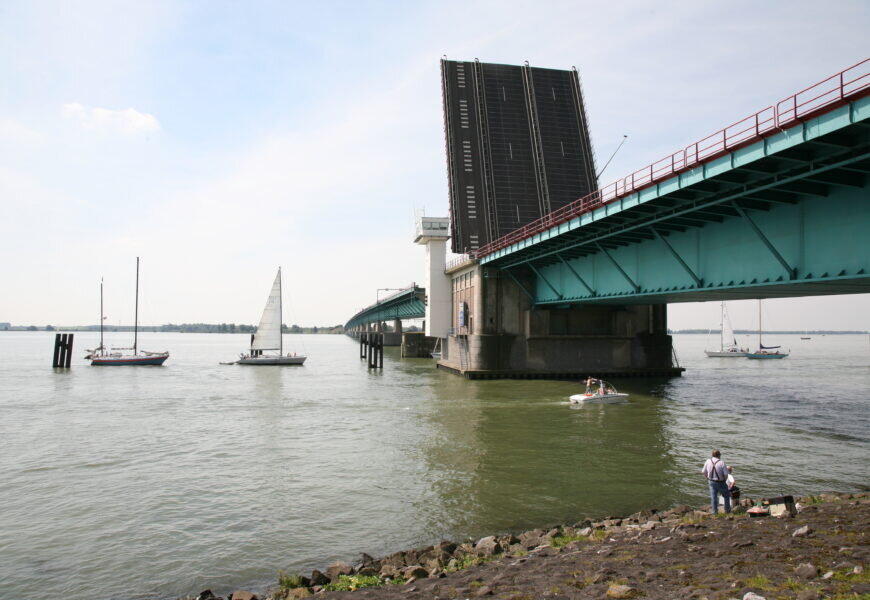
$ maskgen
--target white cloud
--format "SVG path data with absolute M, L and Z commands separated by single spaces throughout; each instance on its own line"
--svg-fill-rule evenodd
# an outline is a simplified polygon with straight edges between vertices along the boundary
M 126 135 L 134 135 L 158 131 L 160 127 L 158 120 L 153 115 L 141 112 L 133 108 L 121 109 L 116 110 L 98 107 L 87 107 L 77 103 L 64 104 L 62 111 L 64 117 L 77 123 L 87 129 L 110 133 L 120 133 Z
M 15 146 L 20 150 L 20 146 L 35 146 L 41 144 L 43 140 L 42 134 L 15 120 L 4 118 L 0 118 L 0 140 L 4 145 Z

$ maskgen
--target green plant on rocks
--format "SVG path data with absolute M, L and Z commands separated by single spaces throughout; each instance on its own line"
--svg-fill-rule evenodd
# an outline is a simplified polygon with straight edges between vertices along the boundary
M 560 548 L 568 545 L 574 542 L 585 542 L 590 541 L 591 537 L 583 535 L 575 535 L 571 536 L 557 536 L 552 539 L 552 546 L 555 548 Z
M 306 586 L 303 576 L 298 574 L 294 575 L 286 574 L 280 571 L 278 572 L 278 584 L 281 589 L 292 589 Z
M 481 557 L 470 554 L 466 554 L 458 558 L 453 559 L 445 569 L 445 571 L 451 572 L 460 571 L 470 567 L 480 565 L 495 559 L 495 557 Z
M 323 586 L 324 591 L 354 591 L 360 589 L 379 586 L 383 584 L 382 580 L 377 576 L 373 575 L 369 576 L 361 575 L 341 575 L 336 582 L 330 583 Z

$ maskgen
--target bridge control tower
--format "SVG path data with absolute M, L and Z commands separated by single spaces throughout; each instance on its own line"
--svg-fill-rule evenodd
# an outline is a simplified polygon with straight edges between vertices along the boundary
M 415 243 L 426 246 L 426 264 L 425 287 L 427 291 L 427 301 L 425 311 L 425 335 L 429 337 L 447 338 L 452 319 L 451 304 L 451 279 L 445 272 L 446 243 L 450 236 L 449 219 L 445 217 L 430 217 L 420 216 L 416 222 L 416 230 Z

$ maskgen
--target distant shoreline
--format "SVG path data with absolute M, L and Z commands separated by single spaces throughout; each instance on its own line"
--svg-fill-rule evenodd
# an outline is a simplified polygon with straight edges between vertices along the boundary
M 231 324 L 234 329 L 230 330 L 230 325 L 222 324 L 227 329 L 221 329 L 221 325 L 215 324 L 174 325 L 170 324 L 158 326 L 139 326 L 139 332 L 166 332 L 231 334 L 252 333 L 256 332 L 256 327 L 249 325 L 237 325 Z M 0 327 L 0 333 L 8 331 L 95 332 L 99 332 L 99 325 L 77 326 L 18 326 Z M 870 331 L 862 330 L 765 330 L 765 335 L 798 335 L 811 337 L 821 335 L 868 335 Z M 343 326 L 310 327 L 284 326 L 283 334 L 344 334 Z M 669 330 L 668 334 L 719 334 L 720 330 L 685 329 L 683 330 Z M 133 325 L 109 326 L 104 327 L 104 332 L 133 332 Z M 758 335 L 758 330 L 734 330 L 736 335 Z M 408 332 L 420 331 L 413 327 L 404 330 Z

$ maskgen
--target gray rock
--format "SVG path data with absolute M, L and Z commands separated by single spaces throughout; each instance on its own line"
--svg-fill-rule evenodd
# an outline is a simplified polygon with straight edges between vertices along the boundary
M 341 575 L 351 575 L 355 572 L 352 566 L 343 562 L 339 561 L 327 566 L 326 575 L 329 578 L 330 582 L 336 582 Z
M 476 595 L 478 597 L 493 595 L 493 593 L 492 589 L 488 586 L 482 586 L 477 590 Z
M 626 585 L 618 584 L 613 584 L 607 589 L 607 598 L 624 599 L 635 597 L 638 593 L 636 589 Z
M 443 541 L 438 544 L 437 548 L 441 551 L 452 555 L 455 551 L 458 545 L 449 541 Z
M 589 526 L 588 526 L 581 529 L 577 530 L 577 535 L 582 536 L 588 537 L 588 536 L 592 535 L 593 529 Z
M 543 531 L 539 529 L 530 531 L 524 532 L 519 536 L 520 543 L 525 549 L 530 550 L 542 544 Z
M 400 568 L 406 566 L 404 553 L 400 552 L 396 552 L 381 559 L 382 567 L 385 565 L 389 565 Z
M 804 537 L 809 535 L 812 533 L 812 529 L 807 525 L 799 528 L 795 530 L 792 534 L 793 537 Z
M 399 568 L 391 564 L 386 564 L 381 566 L 380 575 L 382 578 L 386 578 L 393 579 L 402 574 Z
M 796 600 L 818 600 L 820 597 L 819 592 L 812 590 L 801 590 L 796 597 Z
M 415 580 L 420 579 L 424 579 L 429 577 L 429 572 L 425 568 L 420 565 L 413 565 L 405 568 L 403 575 L 406 579 L 413 579 Z
M 766 600 L 766 598 L 757 594 L 753 592 L 748 592 L 744 595 L 742 600 Z
M 822 579 L 824 580 L 828 580 L 832 579 L 834 575 L 834 571 L 829 571 L 822 575 Z
M 503 549 L 502 547 L 494 536 L 488 536 L 478 541 L 474 548 L 476 555 L 487 557 L 496 555 L 502 553 Z
M 329 583 L 329 578 L 320 571 L 315 569 L 312 572 L 310 579 L 310 586 L 321 586 Z
M 195 600 L 215 600 L 215 596 L 210 589 L 208 589 L 203 591 L 197 596 Z
M 814 578 L 818 576 L 819 568 L 815 566 L 810 563 L 802 563 L 797 566 L 794 571 L 797 576 L 806 579 L 810 579 Z

